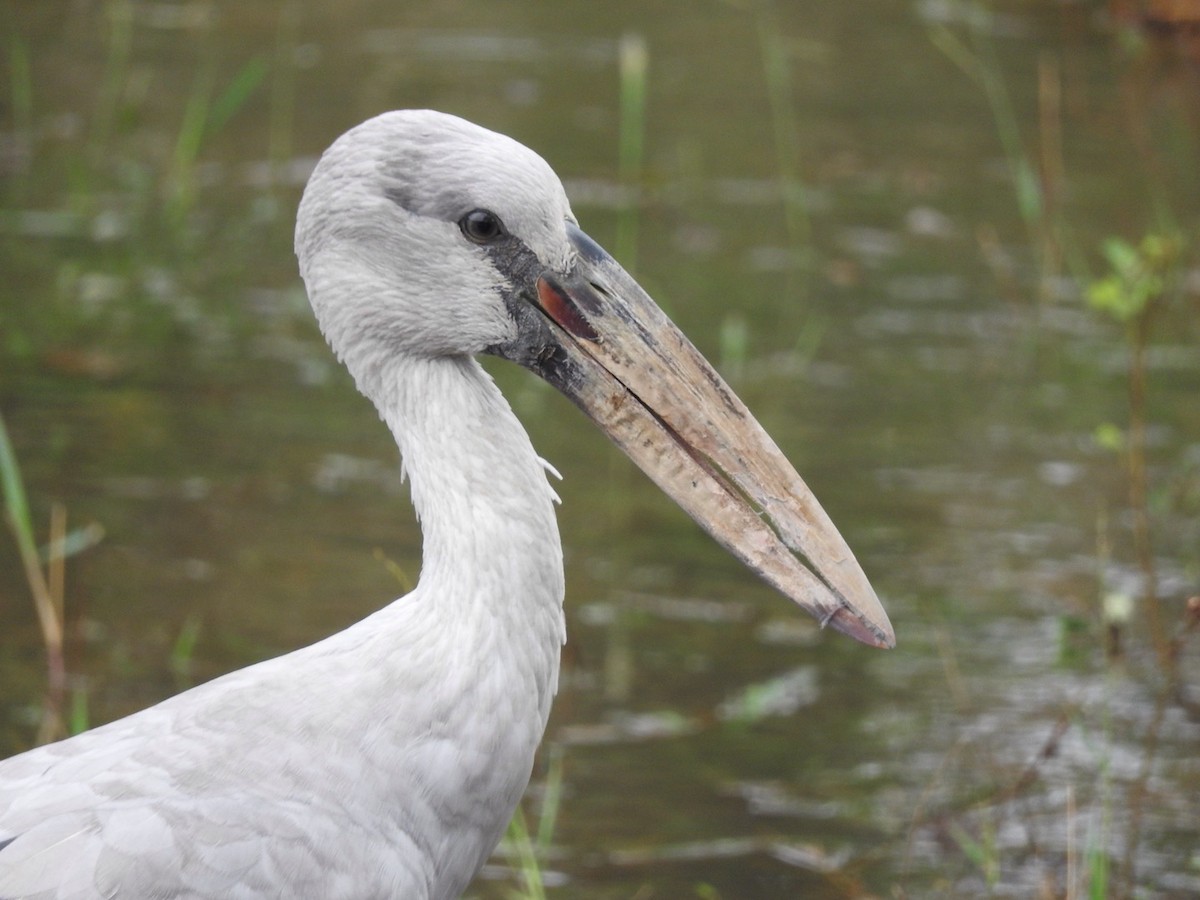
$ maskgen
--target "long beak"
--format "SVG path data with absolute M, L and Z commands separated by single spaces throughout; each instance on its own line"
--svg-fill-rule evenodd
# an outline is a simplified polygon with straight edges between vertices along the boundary
M 580 229 L 567 226 L 578 257 L 570 273 L 542 272 L 536 279 L 536 305 L 554 324 L 542 329 L 539 346 L 523 345 L 519 353 L 498 351 L 531 368 L 575 402 L 667 494 L 737 558 L 820 621 L 870 646 L 892 648 L 896 640 L 888 617 L 848 546 L 806 485 L 761 426 L 714 369 L 623 268 Z

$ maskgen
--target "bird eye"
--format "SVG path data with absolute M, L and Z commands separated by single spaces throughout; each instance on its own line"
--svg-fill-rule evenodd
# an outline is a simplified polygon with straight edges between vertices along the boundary
M 474 243 L 483 244 L 493 242 L 505 234 L 504 226 L 497 215 L 487 209 L 475 209 L 465 214 L 459 221 L 459 226 L 463 234 Z

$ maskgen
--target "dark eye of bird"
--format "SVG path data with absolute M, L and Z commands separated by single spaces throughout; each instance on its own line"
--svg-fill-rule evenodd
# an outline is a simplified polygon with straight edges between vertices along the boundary
M 505 234 L 504 226 L 496 214 L 486 209 L 475 209 L 465 214 L 459 221 L 459 226 L 463 234 L 470 240 L 478 244 L 489 243 L 496 240 Z

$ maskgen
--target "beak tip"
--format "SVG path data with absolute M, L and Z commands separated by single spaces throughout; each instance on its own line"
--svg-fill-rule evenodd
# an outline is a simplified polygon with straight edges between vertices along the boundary
M 880 649 L 894 649 L 896 641 L 893 628 L 885 615 L 881 622 L 872 622 L 850 608 L 843 606 L 834 611 L 824 623 L 838 631 L 866 645 Z

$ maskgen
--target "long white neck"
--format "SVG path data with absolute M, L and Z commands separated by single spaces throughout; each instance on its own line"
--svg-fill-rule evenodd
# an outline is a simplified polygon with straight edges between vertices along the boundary
M 405 358 L 389 361 L 371 394 L 398 443 L 424 537 L 422 569 L 418 588 L 400 604 L 419 603 L 431 626 L 467 642 L 463 650 L 484 653 L 493 658 L 472 660 L 490 678 L 498 667 L 511 667 L 512 691 L 535 689 L 543 728 L 556 687 L 560 653 L 565 634 L 562 607 L 564 589 L 561 546 L 547 474 L 528 437 L 489 375 L 470 357 Z
M 321 658 L 314 691 L 347 682 L 342 673 L 348 665 L 356 668 L 353 693 L 330 698 L 346 728 L 338 739 L 356 746 L 355 788 L 362 804 L 382 817 L 376 829 L 387 835 L 397 896 L 418 895 L 412 884 L 425 884 L 431 898 L 457 897 L 496 845 L 526 787 L 555 693 L 564 636 L 562 552 L 547 475 L 527 436 L 489 376 L 471 357 L 399 357 L 373 368 L 347 360 L 361 390 L 373 400 L 399 444 L 424 536 L 422 572 L 416 589 L 310 651 Z
M 336 247 L 301 255 L 301 268 L 324 334 L 392 431 L 400 450 L 424 537 L 422 572 L 415 590 L 311 650 L 314 663 L 313 690 L 330 693 L 323 706 L 341 709 L 336 740 L 357 746 L 355 786 L 359 802 L 380 816 L 379 829 L 389 835 L 394 869 L 430 886 L 429 897 L 456 897 L 495 847 L 528 781 L 557 686 L 561 646 L 564 641 L 562 552 L 547 475 L 526 434 L 488 374 L 468 355 L 423 355 L 440 342 L 426 339 L 428 320 L 394 321 L 399 311 L 413 309 L 412 285 L 401 279 L 402 290 Z M 348 665 L 355 670 L 352 695 L 338 690 Z M 323 718 L 320 729 L 333 734 Z

